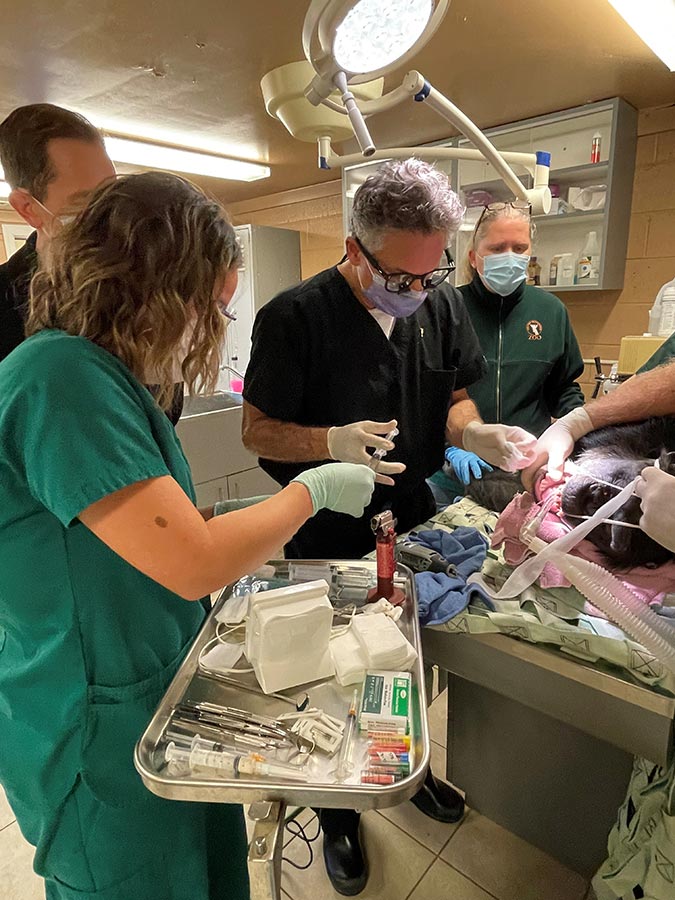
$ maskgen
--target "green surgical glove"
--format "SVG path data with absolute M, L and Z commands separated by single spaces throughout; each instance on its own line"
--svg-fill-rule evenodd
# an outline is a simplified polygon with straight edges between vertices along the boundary
M 213 507 L 213 516 L 219 516 L 234 511 L 250 507 L 268 499 L 272 495 L 263 495 L 246 498 L 221 501 L 217 501 Z
M 315 514 L 322 509 L 327 509 L 359 518 L 370 501 L 374 489 L 375 479 L 375 472 L 366 465 L 347 463 L 331 463 L 304 471 L 292 480 L 304 485 L 310 493 Z

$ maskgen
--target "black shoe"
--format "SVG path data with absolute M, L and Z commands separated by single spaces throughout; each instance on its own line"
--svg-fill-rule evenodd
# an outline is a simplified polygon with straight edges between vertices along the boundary
M 435 820 L 446 823 L 453 823 L 458 821 L 463 817 L 465 804 L 460 794 L 448 784 L 436 779 L 429 768 L 423 785 L 415 796 L 411 798 L 411 802 L 422 812 L 429 817 Z
M 365 889 L 368 876 L 366 860 L 359 839 L 359 815 L 351 810 L 320 810 L 320 821 L 324 830 L 323 851 L 326 872 L 335 891 L 344 896 L 355 896 Z

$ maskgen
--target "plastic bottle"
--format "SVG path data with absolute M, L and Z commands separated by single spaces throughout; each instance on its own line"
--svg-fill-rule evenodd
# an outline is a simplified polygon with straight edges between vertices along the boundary
M 591 285 L 598 284 L 599 278 L 600 249 L 596 232 L 591 230 L 587 235 L 581 254 L 577 262 L 577 272 L 576 283 L 580 285 Z
M 590 162 L 593 164 L 599 163 L 601 154 L 601 134 L 597 131 L 593 136 L 592 140 Z
M 529 262 L 527 272 L 527 285 L 540 285 L 541 277 L 541 266 L 538 264 L 536 256 L 531 256 Z
M 675 278 L 662 286 L 657 295 L 653 306 L 649 314 L 649 333 L 653 335 L 664 336 L 670 336 L 675 330 Z

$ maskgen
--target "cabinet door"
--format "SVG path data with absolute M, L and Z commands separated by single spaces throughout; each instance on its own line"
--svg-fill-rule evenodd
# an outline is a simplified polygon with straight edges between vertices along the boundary
M 213 480 L 195 485 L 198 508 L 210 506 L 219 501 L 229 500 L 228 483 L 228 479 L 226 476 Z
M 279 484 L 258 467 L 252 469 L 228 476 L 229 499 L 242 499 L 248 497 L 269 494 L 274 494 L 280 490 Z

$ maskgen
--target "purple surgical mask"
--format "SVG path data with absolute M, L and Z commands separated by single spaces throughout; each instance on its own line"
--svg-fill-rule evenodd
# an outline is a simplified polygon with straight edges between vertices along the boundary
M 395 318 L 405 318 L 415 313 L 424 302 L 428 294 L 426 290 L 419 291 L 411 290 L 400 293 L 392 293 L 385 288 L 385 280 L 369 266 L 372 276 L 372 282 L 370 286 L 362 289 L 366 299 L 381 311 Z

